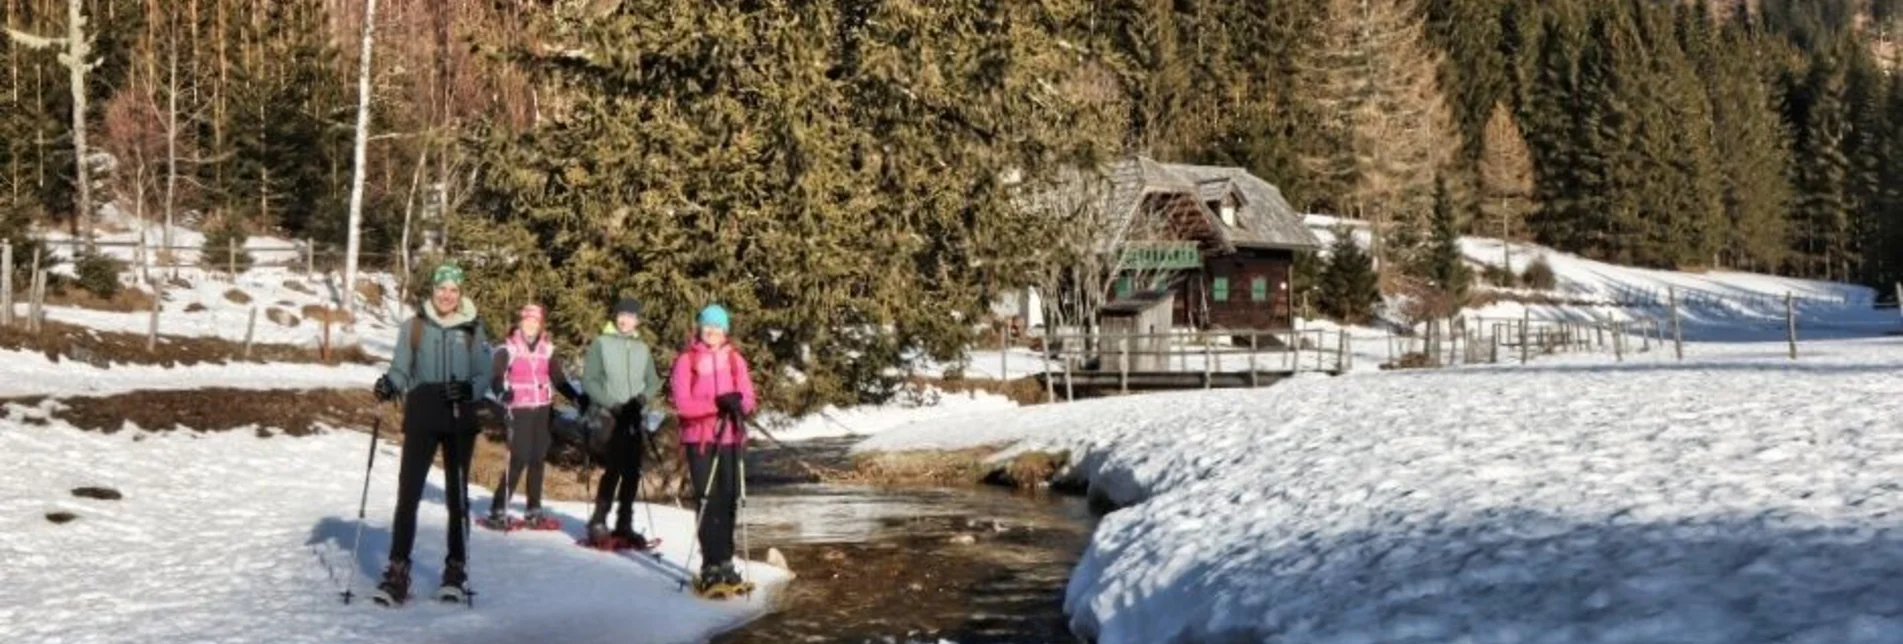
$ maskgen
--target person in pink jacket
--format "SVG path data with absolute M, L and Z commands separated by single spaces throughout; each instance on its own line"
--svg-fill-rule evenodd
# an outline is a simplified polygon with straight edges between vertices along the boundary
M 732 563 L 736 514 L 741 475 L 739 464 L 746 438 L 743 420 L 756 410 L 757 401 L 747 362 L 729 340 L 730 316 L 719 304 L 703 308 L 697 319 L 699 330 L 695 339 L 676 357 L 669 381 L 672 397 L 680 425 L 682 447 L 688 459 L 693 488 L 700 510 L 698 541 L 703 552 L 701 573 L 697 585 L 702 590 L 719 586 L 738 589 L 743 581 Z

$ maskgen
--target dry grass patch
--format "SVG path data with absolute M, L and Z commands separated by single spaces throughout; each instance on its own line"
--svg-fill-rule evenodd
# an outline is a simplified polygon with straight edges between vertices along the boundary
M 386 294 L 383 285 L 375 281 L 359 280 L 355 289 L 358 295 L 368 302 L 375 303 L 382 302 Z
M 283 283 L 284 287 L 293 291 L 310 295 L 315 295 L 315 291 L 310 286 L 299 280 L 288 280 Z
M 246 305 L 251 303 L 252 297 L 247 293 L 239 289 L 234 288 L 227 290 L 224 294 L 224 298 L 229 302 L 240 305 Z
M 199 302 L 193 302 L 184 307 L 184 312 L 189 313 L 196 313 L 208 310 L 206 306 Z
M 152 294 L 139 288 L 130 287 L 122 288 L 112 298 L 103 298 L 79 288 L 70 285 L 57 291 L 50 289 L 46 296 L 45 303 L 50 306 L 60 306 L 121 313 L 150 311 L 156 301 Z
M 300 311 L 304 318 L 321 323 L 327 323 L 335 325 L 350 324 L 354 319 L 347 311 L 331 308 L 317 304 L 310 304 L 302 307 Z
M 288 327 L 295 327 L 299 325 L 301 321 L 296 315 L 287 310 L 273 306 L 266 309 L 265 315 L 268 320 L 281 326 Z
M 42 333 L 30 333 L 22 325 L 0 328 L 0 348 L 34 351 L 55 362 L 68 359 L 104 367 L 114 364 L 127 364 L 171 366 L 206 363 L 223 364 L 245 361 L 244 343 L 217 338 L 160 335 L 154 350 L 148 352 L 146 335 L 104 331 L 48 320 Z M 252 348 L 250 361 L 263 362 L 324 363 L 318 348 L 278 344 L 255 344 Z M 375 360 L 360 347 L 354 346 L 333 350 L 330 363 L 376 364 Z
M 984 464 L 984 459 L 1004 448 L 998 444 L 958 450 L 920 450 L 862 454 L 853 456 L 851 470 L 839 473 L 827 482 L 845 483 L 886 484 L 968 485 L 984 481 L 994 468 Z

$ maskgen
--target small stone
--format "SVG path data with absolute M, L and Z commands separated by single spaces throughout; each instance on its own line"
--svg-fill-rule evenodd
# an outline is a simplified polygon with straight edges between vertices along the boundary
M 58 511 L 46 513 L 45 518 L 50 522 L 57 524 L 64 524 L 77 519 L 77 515 L 70 512 Z
M 88 498 L 100 500 L 118 500 L 122 499 L 122 494 L 118 491 L 114 489 L 101 487 L 87 486 L 73 489 L 71 492 L 76 497 Z
M 976 543 L 976 539 L 975 536 L 968 534 L 960 534 L 954 536 L 949 539 L 950 543 L 957 545 L 971 545 Z

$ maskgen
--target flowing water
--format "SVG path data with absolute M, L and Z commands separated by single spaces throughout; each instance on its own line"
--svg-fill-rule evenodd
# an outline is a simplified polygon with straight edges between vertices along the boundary
M 759 450 L 749 460 L 749 496 L 745 523 L 754 559 L 764 559 L 767 546 L 780 549 L 797 577 L 784 592 L 775 613 L 713 641 L 723 643 L 810 642 L 958 642 L 1073 642 L 1061 604 L 1069 573 L 1095 523 L 1081 499 L 1045 494 L 1032 495 L 993 488 L 949 488 L 842 486 L 800 482 L 792 458 L 831 467 L 843 463 L 846 441 L 799 443 L 789 450 Z

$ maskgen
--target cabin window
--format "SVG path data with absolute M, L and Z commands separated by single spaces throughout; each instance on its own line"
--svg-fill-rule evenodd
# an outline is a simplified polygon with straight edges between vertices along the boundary
M 1236 206 L 1231 203 L 1223 203 L 1220 208 L 1220 215 L 1223 222 L 1226 226 L 1233 227 L 1237 226 L 1236 217 Z
M 1225 302 L 1229 301 L 1229 282 L 1227 277 L 1218 276 L 1213 278 L 1212 293 L 1212 300 L 1218 302 Z
M 1266 277 L 1255 277 L 1251 279 L 1251 300 L 1255 302 L 1264 302 L 1268 300 L 1268 285 Z

